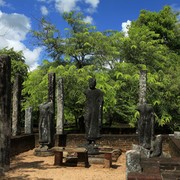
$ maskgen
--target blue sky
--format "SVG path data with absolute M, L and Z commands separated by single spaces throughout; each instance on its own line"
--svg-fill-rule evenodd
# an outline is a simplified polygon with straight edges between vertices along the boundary
M 180 11 L 180 0 L 0 0 L 0 42 L 0 49 L 6 47 L 10 48 L 13 47 L 16 51 L 22 50 L 26 59 L 26 63 L 33 69 L 37 67 L 37 65 L 41 63 L 43 57 L 43 47 L 37 47 L 32 44 L 33 41 L 29 33 L 29 30 L 36 29 L 38 28 L 38 19 L 44 16 L 50 21 L 54 24 L 63 32 L 67 25 L 61 16 L 63 12 L 68 11 L 75 10 L 80 11 L 84 14 L 85 18 L 84 20 L 93 24 L 97 27 L 97 30 L 102 31 L 109 29 L 117 30 L 122 31 L 126 31 L 126 25 L 132 21 L 137 19 L 141 10 L 144 9 L 151 11 L 158 11 L 162 9 L 164 5 L 169 5 L 176 11 Z

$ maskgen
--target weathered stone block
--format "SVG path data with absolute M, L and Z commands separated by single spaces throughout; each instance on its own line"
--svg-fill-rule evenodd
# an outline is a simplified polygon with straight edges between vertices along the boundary
M 140 160 L 141 156 L 139 151 L 133 150 L 129 150 L 131 151 L 127 151 L 126 154 L 126 171 L 127 177 L 129 173 L 132 172 L 141 172 L 142 170 L 140 163 Z

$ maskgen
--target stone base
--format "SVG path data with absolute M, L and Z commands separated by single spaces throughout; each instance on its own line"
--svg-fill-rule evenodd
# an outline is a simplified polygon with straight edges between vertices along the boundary
M 91 165 L 92 164 L 103 164 L 104 162 L 104 154 L 100 154 L 96 155 L 88 155 L 88 159 Z
M 180 131 L 174 131 L 174 137 L 175 139 L 179 139 L 180 141 Z
M 43 146 L 45 147 L 41 147 L 35 148 L 34 153 L 35 156 L 39 156 L 44 157 L 49 156 L 53 156 L 54 154 L 49 148 L 48 150 L 48 146 Z
M 79 147 L 83 147 L 87 149 L 88 153 L 88 155 L 98 155 L 99 153 L 99 148 L 97 144 L 93 143 L 89 144 L 84 144 L 79 146 Z

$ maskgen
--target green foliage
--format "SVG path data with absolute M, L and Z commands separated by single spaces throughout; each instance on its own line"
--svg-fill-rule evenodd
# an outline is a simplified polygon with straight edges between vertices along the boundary
M 23 79 L 25 79 L 27 77 L 28 67 L 25 63 L 25 61 L 22 51 L 17 52 L 12 48 L 10 49 L 4 48 L 0 50 L 0 55 L 5 54 L 9 55 L 11 59 L 11 81 L 14 82 L 14 77 L 15 79 L 16 74 L 20 74 Z
M 117 63 L 113 71 L 114 78 L 113 76 L 113 78 L 115 81 L 116 82 L 114 88 L 116 88 L 117 95 L 116 93 L 116 95 L 117 103 L 115 109 L 116 107 L 116 112 L 119 116 L 119 119 L 127 122 L 131 125 L 133 126 L 136 123 L 137 119 L 135 115 L 136 111 L 136 107 L 138 100 L 138 95 L 139 75 L 139 71 L 137 67 L 131 63 L 121 62 L 123 63 Z
M 97 81 L 97 88 L 99 88 L 103 91 L 105 98 L 104 111 L 106 112 L 108 109 L 113 108 L 116 103 L 115 95 L 116 91 L 113 87 L 114 83 L 110 78 L 110 77 L 107 73 L 102 71 L 101 73 L 94 71 L 94 66 L 86 66 L 78 70 L 75 65 L 69 65 L 63 66 L 61 65 L 57 67 L 49 66 L 48 70 L 44 70 L 43 68 L 39 68 L 29 73 L 28 79 L 24 83 L 24 87 L 23 94 L 28 94 L 24 103 L 24 107 L 33 106 L 34 110 L 38 110 L 39 104 L 40 104 L 47 100 L 47 73 L 56 73 L 56 79 L 60 78 L 60 77 L 64 79 L 65 102 L 65 113 L 66 111 L 65 117 L 71 117 L 71 120 L 76 119 L 82 115 L 83 115 L 84 104 L 85 102 L 85 97 L 84 93 L 88 86 L 88 79 L 92 77 L 96 77 Z
M 62 37 L 61 39 L 60 32 L 54 25 L 53 25 L 43 18 L 40 21 L 40 27 L 39 31 L 32 31 L 34 38 L 35 36 L 37 41 L 35 45 L 44 46 L 46 50 L 50 57 L 54 60 L 62 60 L 61 56 L 63 55 L 63 51 L 64 47 L 63 45 L 64 41 Z
M 38 31 L 33 31 L 33 34 L 36 38 L 38 42 L 37 44 L 45 47 L 50 57 L 54 60 L 58 60 L 62 62 L 74 63 L 79 69 L 86 65 L 94 64 L 102 66 L 103 65 L 111 64 L 119 58 L 119 44 L 122 37 L 122 33 L 114 31 L 104 32 L 104 33 L 96 31 L 95 27 L 88 23 L 84 22 L 84 17 L 81 13 L 72 12 L 68 13 L 64 13 L 63 16 L 64 20 L 68 23 L 69 27 L 65 29 L 66 31 L 66 37 L 60 37 L 60 31 L 53 25 L 49 22 L 44 19 L 40 20 L 40 25 L 41 29 Z
M 32 106 L 35 111 L 38 110 L 39 105 L 42 103 L 47 101 L 48 85 L 48 80 L 47 82 L 48 77 L 47 75 L 47 71 L 42 70 L 42 69 L 39 68 L 31 72 L 29 72 L 27 80 L 23 83 L 24 87 L 22 93 L 25 97 L 25 102 L 24 100 L 23 105 L 24 109 Z
M 145 25 L 146 26 L 152 31 L 156 32 L 160 36 L 159 38 L 163 40 L 164 44 L 165 44 L 172 50 L 174 50 L 180 52 L 179 50 L 180 42 L 179 37 L 180 39 L 180 34 L 178 29 L 179 23 L 178 18 L 179 12 L 173 12 L 170 6 L 164 6 L 164 7 L 161 11 L 157 12 L 152 12 L 144 10 L 142 10 L 139 17 L 135 23 L 136 26 L 140 27 Z
M 147 102 L 153 105 L 155 111 L 156 121 L 160 126 L 168 125 L 173 129 L 178 129 L 180 114 L 180 60 L 179 50 L 180 42 L 179 22 L 177 18 L 177 13 L 172 12 L 171 7 L 165 7 L 159 12 L 151 12 L 142 10 L 138 19 L 131 24 L 127 37 L 123 36 L 122 32 L 110 30 L 103 32 L 97 31 L 95 27 L 90 24 L 84 22 L 84 16 L 80 13 L 72 12 L 63 14 L 63 17 L 69 26 L 66 30 L 66 37 L 62 38 L 59 31 L 55 26 L 43 19 L 41 22 L 42 28 L 38 31 L 34 31 L 34 35 L 40 44 L 45 46 L 48 53 L 54 61 L 52 62 L 44 60 L 42 65 L 36 70 L 29 73 L 28 78 L 24 84 L 23 94 L 27 97 L 23 107 L 32 106 L 38 110 L 38 105 L 47 100 L 47 74 L 51 72 L 56 73 L 57 78 L 64 77 L 65 99 L 65 119 L 75 121 L 83 114 L 83 110 L 85 98 L 84 93 L 88 86 L 88 78 L 95 77 L 97 81 L 97 87 L 103 91 L 104 95 L 104 119 L 106 123 L 108 120 L 119 122 L 124 121 L 128 122 L 131 126 L 136 126 L 139 113 L 136 109 L 138 101 L 139 81 L 139 70 L 146 69 L 148 73 L 147 90 Z
M 162 126 L 166 124 L 173 127 L 172 122 L 178 121 L 180 117 L 179 110 L 179 89 L 179 81 L 180 77 L 179 70 L 180 63 L 179 48 L 179 29 L 178 31 L 179 24 L 177 16 L 179 14 L 172 12 L 170 7 L 166 6 L 159 12 L 153 12 L 142 10 L 138 19 L 132 23 L 129 29 L 129 36 L 124 38 L 122 45 L 121 54 L 124 61 L 132 63 L 140 69 L 146 69 L 148 72 L 148 82 L 147 101 L 154 106 L 156 118 L 157 123 Z

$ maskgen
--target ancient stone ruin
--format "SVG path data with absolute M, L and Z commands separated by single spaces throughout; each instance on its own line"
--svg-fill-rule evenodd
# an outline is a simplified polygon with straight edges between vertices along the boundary
M 126 159 L 127 173 L 127 177 L 129 172 L 141 172 L 142 168 L 140 164 L 140 159 L 143 158 L 159 157 L 162 153 L 162 139 L 161 135 L 159 135 L 155 136 L 154 131 L 154 111 L 152 105 L 148 104 L 146 100 L 147 79 L 147 74 L 146 70 L 142 70 L 141 72 L 140 70 L 139 91 L 139 102 L 137 108 L 139 112 L 140 116 L 138 122 L 138 135 L 139 143 L 138 145 L 134 145 L 132 146 L 132 150 L 126 152 Z
M 0 176 L 3 172 L 8 170 L 10 166 L 10 148 L 11 128 L 11 113 L 10 109 L 11 105 L 11 61 L 9 56 L 3 55 L 4 56 L 0 56 L 0 139 Z

